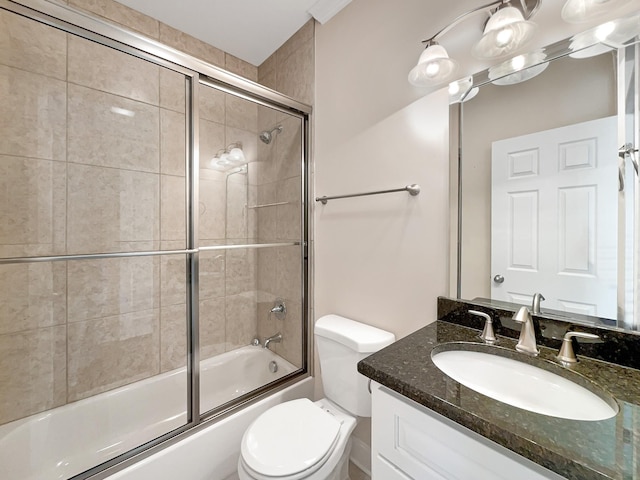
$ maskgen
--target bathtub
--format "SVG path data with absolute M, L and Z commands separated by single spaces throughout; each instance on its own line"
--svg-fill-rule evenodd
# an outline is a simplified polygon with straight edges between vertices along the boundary
M 181 368 L 41 413 L 0 426 L 0 470 L 2 478 L 28 480 L 66 479 L 179 427 L 186 423 L 186 368 Z M 296 370 L 295 366 L 270 351 L 259 347 L 247 346 L 201 361 L 201 411 L 206 411 Z M 173 446 L 183 443 L 209 429 L 211 438 L 215 437 L 218 422 Z M 222 421 L 236 417 L 236 423 L 241 426 L 244 409 Z M 269 363 L 276 361 L 278 368 L 275 373 L 271 372 Z M 147 477 L 117 477 L 122 478 L 172 478 L 159 475 Z M 222 441 L 229 442 L 228 431 Z M 310 396 L 306 390 L 299 396 Z M 182 475 L 174 478 L 189 479 Z M 223 478 L 233 472 L 226 472 Z M 203 478 L 213 479 L 211 475 Z

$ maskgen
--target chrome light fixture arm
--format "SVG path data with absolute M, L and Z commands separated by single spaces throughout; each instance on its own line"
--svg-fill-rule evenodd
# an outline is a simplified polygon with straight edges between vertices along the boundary
M 460 15 L 430 38 L 423 40 L 420 42 L 428 46 L 435 44 L 438 38 L 445 34 L 464 20 L 469 17 L 479 12 L 487 11 L 509 2 L 509 0 L 498 0 L 482 6 L 481 6 Z

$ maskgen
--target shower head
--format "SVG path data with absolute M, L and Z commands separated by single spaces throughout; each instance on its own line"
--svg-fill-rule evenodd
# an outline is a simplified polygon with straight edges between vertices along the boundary
M 274 135 L 277 133 L 281 133 L 283 129 L 282 125 L 279 125 L 270 130 L 266 130 L 260 133 L 259 137 L 262 142 L 266 144 L 270 144 L 272 140 Z

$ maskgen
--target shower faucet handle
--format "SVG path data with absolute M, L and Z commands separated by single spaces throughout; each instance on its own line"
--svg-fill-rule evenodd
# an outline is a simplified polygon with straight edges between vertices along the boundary
M 274 301 L 274 305 L 272 309 L 271 307 L 270 313 L 274 314 L 277 319 L 281 320 L 285 319 L 287 311 L 285 303 L 283 299 L 279 298 L 278 298 Z

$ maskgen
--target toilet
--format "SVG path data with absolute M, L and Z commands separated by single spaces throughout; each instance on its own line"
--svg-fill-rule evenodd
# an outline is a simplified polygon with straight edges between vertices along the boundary
M 350 436 L 357 423 L 357 417 L 371 417 L 371 401 L 368 389 L 368 379 L 357 372 L 357 362 L 395 341 L 395 337 L 392 333 L 336 315 L 326 315 L 317 320 L 314 330 L 322 374 L 322 382 L 326 397 L 316 402 L 304 398 L 282 403 L 261 414 L 244 433 L 238 465 L 239 480 L 348 480 L 348 463 L 351 447 Z

